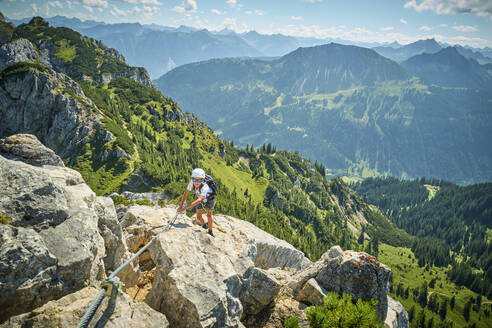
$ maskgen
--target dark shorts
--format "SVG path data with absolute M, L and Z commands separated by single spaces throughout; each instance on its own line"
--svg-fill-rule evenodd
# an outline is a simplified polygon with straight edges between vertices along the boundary
M 201 209 L 205 208 L 207 210 L 213 210 L 215 203 L 215 197 L 209 197 L 206 202 L 203 202 L 195 206 L 194 209 Z

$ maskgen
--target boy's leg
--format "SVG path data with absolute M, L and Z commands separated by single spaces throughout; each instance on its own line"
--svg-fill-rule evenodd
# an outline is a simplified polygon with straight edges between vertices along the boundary
M 213 228 L 212 224 L 213 226 L 212 214 L 213 210 L 211 209 L 207 209 L 206 214 L 207 214 L 208 222 L 208 229 L 210 230 L 214 229 Z
M 196 211 L 197 218 L 199 221 L 201 226 L 202 225 L 204 224 L 204 219 L 203 221 L 202 215 L 203 209 L 201 208 L 197 208 Z

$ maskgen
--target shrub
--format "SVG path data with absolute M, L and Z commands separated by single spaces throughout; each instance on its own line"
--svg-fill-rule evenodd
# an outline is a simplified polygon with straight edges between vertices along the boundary
M 288 318 L 284 321 L 284 327 L 287 328 L 299 328 L 299 319 L 297 317 L 293 316 L 292 316 Z
M 375 307 L 377 303 L 373 300 L 363 301 L 359 299 L 354 303 L 349 295 L 343 294 L 342 298 L 335 293 L 330 293 L 324 298 L 324 302 L 323 306 L 313 306 L 306 309 L 305 311 L 309 321 L 311 328 L 344 327 L 383 327 L 383 324 L 377 319 Z

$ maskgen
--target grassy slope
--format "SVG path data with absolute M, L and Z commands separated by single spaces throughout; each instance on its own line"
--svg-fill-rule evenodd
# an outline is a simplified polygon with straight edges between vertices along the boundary
M 432 267 L 427 270 L 418 266 L 417 261 L 412 251 L 408 248 L 390 246 L 386 244 L 381 244 L 379 248 L 380 252 L 378 256 L 378 260 L 390 267 L 393 273 L 393 293 L 390 294 L 393 298 L 401 302 L 408 312 L 413 305 L 416 309 L 416 314 L 420 311 L 421 307 L 417 302 L 413 300 L 411 291 L 408 299 L 397 297 L 395 293 L 396 287 L 399 283 L 403 284 L 404 288 L 417 289 L 421 286 L 423 281 L 430 281 L 435 278 L 437 278 L 434 289 L 429 287 L 429 297 L 431 293 L 438 293 L 440 302 L 443 298 L 448 299 L 448 306 L 446 319 L 453 321 L 456 327 L 462 327 L 474 323 L 480 328 L 492 327 L 492 317 L 486 318 L 483 314 L 483 309 L 488 305 L 490 309 L 490 304 L 482 304 L 481 316 L 476 311 L 471 310 L 470 321 L 466 322 L 463 316 L 463 309 L 465 304 L 472 295 L 475 299 L 478 295 L 467 288 L 458 286 L 446 279 L 446 274 L 447 268 L 436 267 Z M 432 314 L 435 323 L 440 321 L 439 315 L 426 309 L 426 317 Z M 453 311 L 449 306 L 449 302 L 454 295 L 456 302 Z M 491 301 L 483 297 L 482 303 L 486 303 Z

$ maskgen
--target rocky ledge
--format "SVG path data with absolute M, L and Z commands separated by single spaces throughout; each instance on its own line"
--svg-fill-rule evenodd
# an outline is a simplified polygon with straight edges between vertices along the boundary
M 118 299 L 116 308 L 108 314 L 105 303 L 92 324 L 102 320 L 115 327 L 140 325 L 166 327 L 280 327 L 286 318 L 294 314 L 301 318 L 301 325 L 307 325 L 303 309 L 312 304 L 319 304 L 328 291 L 343 292 L 357 298 L 378 300 L 377 314 L 390 327 L 408 327 L 407 314 L 401 305 L 388 297 L 388 287 L 391 270 L 364 252 L 343 251 L 339 246 L 332 247 L 314 264 L 291 245 L 242 220 L 219 214 L 214 216 L 215 238 L 208 235 L 192 217 L 180 216 L 170 230 L 160 235 L 146 252 L 142 253 L 133 265 L 119 275 L 126 285 L 124 295 Z M 80 174 L 66 167 L 40 164 L 36 167 L 22 162 L 25 157 L 19 156 L 13 160 L 0 156 L 0 212 L 2 220 L 0 227 L 0 327 L 73 327 L 97 292 L 95 287 L 130 254 L 136 252 L 174 217 L 176 209 L 171 206 L 162 208 L 136 205 L 120 206 L 117 213 L 110 198 L 96 196 L 83 181 Z

